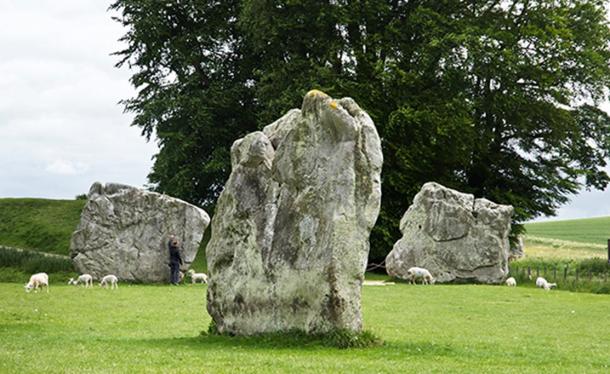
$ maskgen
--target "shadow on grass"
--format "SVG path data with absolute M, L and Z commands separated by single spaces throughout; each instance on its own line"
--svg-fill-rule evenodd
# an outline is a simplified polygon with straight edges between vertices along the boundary
M 459 356 L 463 354 L 463 349 L 454 347 L 448 344 L 439 344 L 428 342 L 385 342 L 372 346 L 357 348 L 344 348 L 331 345 L 326 341 L 318 337 L 302 337 L 269 335 L 245 337 L 224 336 L 204 334 L 199 336 L 167 338 L 131 339 L 125 343 L 130 345 L 135 344 L 152 348 L 169 349 L 185 349 L 198 351 L 203 350 L 216 350 L 239 349 L 246 351 L 289 350 L 296 350 L 306 352 L 326 351 L 343 352 L 349 355 L 349 352 L 376 351 L 387 353 L 394 352 L 406 357 L 448 357 Z
M 198 336 L 190 337 L 158 338 L 129 340 L 130 344 L 135 343 L 160 348 L 180 347 L 190 349 L 212 349 L 241 348 L 247 350 L 266 350 L 271 349 L 276 350 L 281 349 L 326 350 L 330 349 L 337 350 L 374 348 L 383 346 L 384 342 L 375 335 L 367 331 L 358 334 L 339 332 L 322 335 L 310 335 L 300 332 L 294 332 L 271 334 L 264 334 L 252 336 L 232 336 L 211 334 L 203 332 Z

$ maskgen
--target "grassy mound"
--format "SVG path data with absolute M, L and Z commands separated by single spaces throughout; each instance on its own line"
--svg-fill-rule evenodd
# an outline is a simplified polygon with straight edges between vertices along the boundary
M 86 202 L 85 200 L 56 200 L 25 198 L 5 198 L 0 200 L 0 245 L 65 255 L 69 255 L 69 244 L 72 233 L 78 224 L 81 212 Z

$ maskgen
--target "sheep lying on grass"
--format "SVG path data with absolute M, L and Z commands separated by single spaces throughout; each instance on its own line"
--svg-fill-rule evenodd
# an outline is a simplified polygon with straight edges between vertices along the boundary
M 100 283 L 100 287 L 105 286 L 107 289 L 109 285 L 111 289 L 118 288 L 118 278 L 114 275 L 107 275 L 102 278 L 102 279 Z
M 89 274 L 82 274 L 75 280 L 74 278 L 70 278 L 69 282 L 67 283 L 70 285 L 77 285 L 84 282 L 85 288 L 92 287 L 93 287 L 93 277 Z
M 536 280 L 536 287 L 541 288 L 543 288 L 548 291 L 553 288 L 556 288 L 558 284 L 554 283 L 549 283 L 546 279 L 542 277 L 538 277 Z
M 207 283 L 207 275 L 204 273 L 197 273 L 192 269 L 191 269 L 186 273 L 191 277 L 191 281 L 193 284 L 198 282 L 199 281 L 202 283 Z
M 418 267 L 412 267 L 407 270 L 407 275 L 406 279 L 412 284 L 416 284 L 418 279 L 422 279 L 422 284 L 434 284 L 435 281 L 430 272 L 426 269 Z
M 505 284 L 510 287 L 516 287 L 517 283 L 516 284 L 516 279 L 513 277 L 508 277 L 510 278 L 506 279 Z
M 42 272 L 43 273 L 38 273 L 34 274 L 30 277 L 29 281 L 25 286 L 25 292 L 29 292 L 33 289 L 37 292 L 40 286 L 41 287 L 46 286 L 46 290 L 48 294 L 49 290 L 49 285 L 48 276 L 46 273 Z

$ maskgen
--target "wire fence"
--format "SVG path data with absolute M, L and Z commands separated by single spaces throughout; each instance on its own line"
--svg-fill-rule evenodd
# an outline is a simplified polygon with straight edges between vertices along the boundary
M 609 279 L 610 267 L 607 262 L 600 260 L 593 259 L 585 261 L 571 263 L 549 264 L 521 264 L 517 262 L 510 263 L 509 272 L 519 283 L 534 283 L 538 277 L 544 277 L 547 281 L 558 284 L 556 288 L 577 291 L 610 294 L 610 284 Z

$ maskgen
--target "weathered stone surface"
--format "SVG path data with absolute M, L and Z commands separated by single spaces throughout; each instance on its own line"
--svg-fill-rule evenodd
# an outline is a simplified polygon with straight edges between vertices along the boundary
M 509 261 L 511 261 L 519 259 L 525 256 L 525 247 L 524 243 L 523 236 L 519 235 L 516 242 L 515 243 L 511 243 L 509 253 Z
M 204 232 L 210 221 L 209 217 L 205 211 L 181 200 L 164 195 L 120 184 L 102 184 L 95 182 L 90 189 L 87 202 L 81 214 L 80 223 L 71 240 L 71 256 L 75 266 L 79 272 L 92 274 L 96 280 L 107 274 L 114 274 L 122 281 L 159 282 L 169 280 L 169 254 L 167 246 L 169 234 L 175 234 L 182 244 L 183 270 L 187 270 L 195 257 Z
M 501 283 L 509 272 L 507 267 L 509 246 L 508 236 L 511 228 L 512 206 L 496 204 L 486 199 L 475 199 L 473 195 L 458 192 L 435 183 L 426 183 L 415 197 L 413 203 L 401 219 L 400 228 L 403 236 L 395 245 L 386 259 L 386 268 L 389 275 L 405 279 L 407 270 L 413 266 L 423 267 L 429 270 L 438 282 L 459 282 L 468 281 L 484 283 Z
M 360 294 L 369 249 L 368 238 L 379 211 L 381 191 L 380 180 L 382 156 L 379 138 L 371 118 L 350 98 L 335 100 L 320 91 L 312 91 L 304 98 L 301 110 L 294 109 L 261 131 L 251 133 L 234 143 L 231 150 L 232 172 L 219 199 L 212 222 L 212 235 L 206 251 L 210 276 L 207 307 L 220 332 L 242 335 L 296 329 L 308 332 L 325 332 L 339 328 L 357 331 L 362 327 Z

